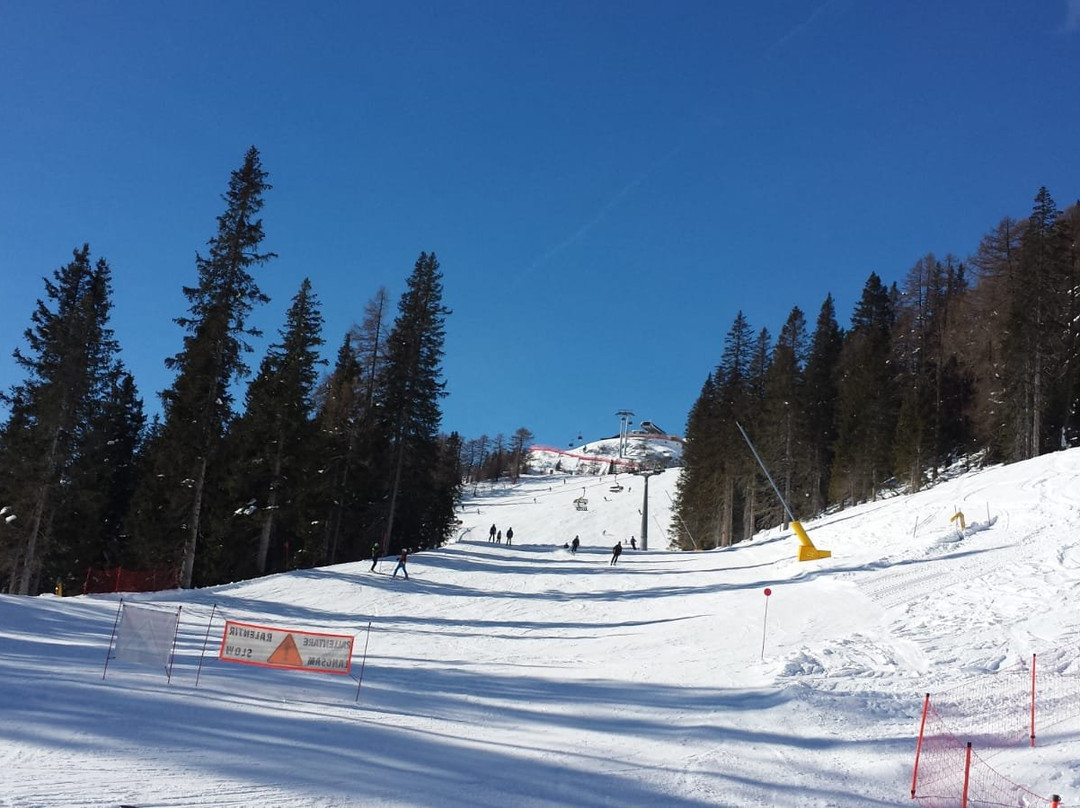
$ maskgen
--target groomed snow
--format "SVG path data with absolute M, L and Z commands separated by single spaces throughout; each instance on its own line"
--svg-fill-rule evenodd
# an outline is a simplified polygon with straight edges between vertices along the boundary
M 366 561 L 192 591 L 129 595 L 125 602 L 183 608 L 171 684 L 162 669 L 112 660 L 101 678 L 120 596 L 0 598 L 0 806 L 475 806 L 536 808 L 554 806 L 907 806 L 923 694 L 982 687 L 1038 654 L 1051 674 L 1068 683 L 1080 664 L 1080 449 L 1017 464 L 971 472 L 918 494 L 871 502 L 805 524 L 813 541 L 833 557 L 800 564 L 795 537 L 777 528 L 731 548 L 701 553 L 667 552 L 665 535 L 677 470 L 649 481 L 649 552 L 626 550 L 616 566 L 609 565 L 611 545 L 640 535 L 643 481 L 629 475 L 599 477 L 538 474 L 513 485 L 485 486 L 467 498 L 457 539 L 443 549 L 411 556 L 408 581 L 392 578 L 390 559 L 374 574 Z M 352 677 L 282 671 L 223 662 L 215 657 L 224 619 L 356 636 Z M 1061 794 L 1066 805 L 1080 804 L 1080 717 L 1062 715 L 1034 750 L 1024 744 L 997 751 L 990 761 L 1004 775 L 1042 795 Z M 515 531 L 513 547 L 487 542 L 490 524 Z M 951 516 L 963 510 L 969 528 L 961 538 Z M 561 547 L 576 535 L 583 541 L 576 557 Z M 572 505 L 584 495 L 588 511 Z

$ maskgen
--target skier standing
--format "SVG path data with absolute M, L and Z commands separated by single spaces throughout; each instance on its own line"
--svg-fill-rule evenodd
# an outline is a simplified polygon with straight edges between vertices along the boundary
M 397 565 L 393 573 L 393 577 L 396 577 L 399 570 L 403 572 L 406 580 L 409 578 L 406 567 L 407 559 L 407 551 L 402 548 Z
M 622 546 L 621 542 L 617 542 L 612 549 L 612 557 L 609 565 L 615 565 L 622 552 Z

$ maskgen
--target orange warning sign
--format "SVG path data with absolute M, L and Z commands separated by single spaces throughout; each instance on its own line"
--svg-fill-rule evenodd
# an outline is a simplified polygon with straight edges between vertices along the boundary
M 269 657 L 268 661 L 272 664 L 282 666 L 292 667 L 303 666 L 303 661 L 296 646 L 296 642 L 289 633 L 273 653 Z
M 226 620 L 219 656 L 220 660 L 260 666 L 329 673 L 346 674 L 350 669 L 354 637 L 350 636 L 268 627 Z

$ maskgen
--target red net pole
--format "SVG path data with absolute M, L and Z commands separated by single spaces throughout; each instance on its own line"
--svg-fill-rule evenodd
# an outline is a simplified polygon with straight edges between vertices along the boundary
M 968 804 L 968 796 L 972 750 L 972 745 L 969 741 L 966 746 L 965 767 L 963 786 L 961 808 L 967 808 Z
M 919 761 L 921 751 L 921 747 L 923 742 L 925 725 L 929 706 L 930 694 L 926 692 L 925 697 L 916 749 L 911 790 L 911 798 L 915 800 L 916 792 Z
M 1051 796 L 1051 808 L 1060 808 L 1060 796 L 1055 794 Z
M 1034 652 L 1032 656 L 1031 676 L 1030 731 L 1030 746 L 1035 747 L 1035 717 L 1036 707 L 1035 703 L 1036 687 L 1036 655 Z

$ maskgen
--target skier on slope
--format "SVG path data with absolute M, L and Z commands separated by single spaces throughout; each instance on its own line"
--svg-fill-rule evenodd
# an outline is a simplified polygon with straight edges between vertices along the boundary
M 622 546 L 621 542 L 617 542 L 612 549 L 612 557 L 609 565 L 615 565 L 620 556 L 622 552 Z
M 402 549 L 392 577 L 396 577 L 399 570 L 403 572 L 406 580 L 409 578 L 406 566 L 407 562 L 407 549 Z

